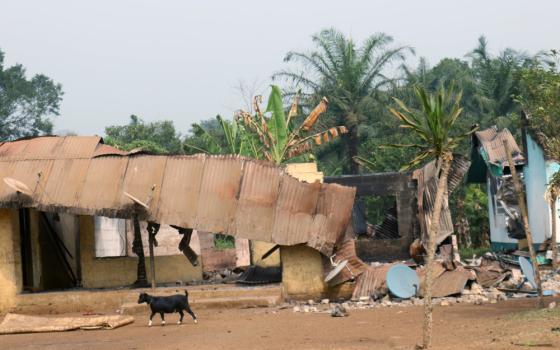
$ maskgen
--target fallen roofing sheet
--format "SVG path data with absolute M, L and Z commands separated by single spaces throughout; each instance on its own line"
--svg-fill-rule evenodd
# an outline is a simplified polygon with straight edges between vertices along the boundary
M 507 140 L 513 156 L 514 162 L 517 164 L 524 162 L 524 158 L 522 153 L 511 133 L 507 128 L 498 131 L 496 126 L 494 126 L 484 130 L 475 132 L 475 135 L 479 142 L 487 162 L 491 164 L 496 165 L 502 168 L 508 166 L 507 151 L 506 153 L 503 141 Z
M 424 245 L 428 242 L 427 238 L 431 224 L 433 207 L 434 207 L 438 183 L 436 162 L 432 161 L 425 165 L 424 167 L 413 172 L 413 178 L 418 181 L 417 203 L 419 220 L 422 235 L 421 240 Z M 458 155 L 454 155 L 448 178 L 448 192 L 452 192 L 460 183 L 468 170 L 470 165 L 470 161 L 464 157 Z M 454 232 L 454 228 L 449 207 L 447 195 L 443 201 L 441 210 L 439 231 L 437 235 L 436 244 L 440 244 L 446 238 Z
M 36 333 L 41 332 L 50 332 L 65 331 L 81 329 L 112 329 L 126 325 L 134 322 L 134 316 L 111 315 L 72 317 L 49 317 L 26 315 L 8 313 L 0 325 L 0 334 Z
M 386 278 L 388 270 L 395 264 L 383 264 L 383 265 L 374 267 L 372 266 L 367 266 L 366 270 L 358 277 L 356 285 L 351 299 L 358 299 L 361 297 L 373 297 L 374 299 L 387 293 Z
M 11 177 L 24 183 L 34 194 L 30 197 L 17 193 L 0 180 L 0 207 L 30 207 L 45 211 L 58 211 L 81 215 L 97 215 L 110 217 L 131 218 L 135 211 L 141 220 L 151 221 L 210 232 L 225 233 L 238 237 L 289 245 L 304 243 L 326 255 L 331 254 L 335 244 L 342 236 L 349 222 L 356 189 L 335 184 L 309 183 L 300 182 L 273 164 L 237 156 L 172 156 L 137 154 L 122 155 L 121 151 L 113 150 L 102 144 L 100 137 L 39 137 L 0 144 L 0 178 Z M 125 191 L 148 205 L 149 209 L 144 209 L 125 196 Z

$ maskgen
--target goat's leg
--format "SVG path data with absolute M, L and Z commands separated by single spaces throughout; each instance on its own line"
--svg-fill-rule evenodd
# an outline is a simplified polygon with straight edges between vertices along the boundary
M 155 313 L 156 312 L 152 311 L 150 317 L 149 316 L 149 321 L 148 326 L 152 326 L 152 318 L 154 317 Z
M 160 312 L 161 321 L 161 325 L 164 326 L 165 326 L 165 324 L 164 313 L 162 312 Z
M 184 314 L 182 310 L 179 310 L 180 318 L 178 322 L 176 323 L 180 325 L 183 321 Z
M 185 311 L 190 314 L 195 324 L 198 323 L 197 318 L 193 311 L 191 310 L 189 305 L 187 304 L 185 308 Z

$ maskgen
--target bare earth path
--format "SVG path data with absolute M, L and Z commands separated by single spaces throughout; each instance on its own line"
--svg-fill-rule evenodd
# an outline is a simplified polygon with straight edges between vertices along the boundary
M 421 307 L 401 308 L 386 308 L 351 312 L 348 318 L 333 318 L 326 314 L 314 314 L 294 313 L 289 309 L 201 310 L 198 314 L 200 321 L 196 326 L 189 320 L 179 327 L 175 323 L 177 318 L 174 314 L 167 317 L 168 324 L 164 327 L 159 326 L 159 318 L 151 328 L 147 327 L 147 316 L 138 315 L 134 324 L 110 331 L 77 331 L 61 333 L 13 335 L 0 336 L 0 349 L 37 350 L 116 349 L 148 349 L 152 350 L 175 349 L 195 349 L 199 350 L 214 349 L 377 349 L 412 349 L 421 339 Z M 522 312 L 534 307 L 535 300 L 517 300 L 479 306 L 471 305 L 455 305 L 447 307 L 436 307 L 434 349 L 517 349 L 560 348 L 560 332 L 552 329 L 560 326 L 560 309 L 548 310 L 537 314 Z

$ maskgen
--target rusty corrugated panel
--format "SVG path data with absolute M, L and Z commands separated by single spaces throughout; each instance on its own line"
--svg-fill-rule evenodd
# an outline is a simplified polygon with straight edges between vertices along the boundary
M 488 162 L 502 167 L 508 166 L 507 153 L 505 150 L 503 142 L 507 140 L 513 156 L 515 163 L 523 163 L 524 159 L 523 155 L 513 136 L 507 128 L 498 131 L 496 126 L 474 133 L 488 157 Z
M 110 155 L 119 155 L 123 156 L 129 154 L 129 152 L 117 149 L 117 148 L 104 144 L 99 143 L 95 149 L 93 153 L 92 157 L 96 157 Z
M 384 290 L 386 289 L 386 277 L 388 270 L 395 264 L 386 264 L 376 267 L 368 266 L 366 270 L 358 277 L 357 281 L 352 297 L 354 299 L 358 299 L 361 297 L 369 297 L 373 296 L 377 293 L 384 294 Z
M 52 159 L 85 158 L 91 158 L 101 138 L 97 136 L 86 137 L 82 136 L 68 136 L 64 137 L 48 136 L 40 136 L 42 137 L 27 138 L 5 143 L 0 146 L 0 160 L 29 160 Z
M 414 171 L 413 176 L 418 182 L 418 197 L 417 201 L 419 218 L 422 236 L 422 244 L 427 244 L 428 231 L 431 224 L 432 214 L 435 202 L 435 198 L 437 190 L 437 181 L 435 160 L 427 164 L 422 168 Z M 454 229 L 448 204 L 447 198 L 443 199 L 440 221 L 440 226 L 436 241 L 436 245 L 440 243 L 448 236 L 453 233 Z
M 448 190 L 451 194 L 461 183 L 464 177 L 470 168 L 471 162 L 470 160 L 463 156 L 458 154 L 454 154 L 452 163 L 448 177 Z
M 460 294 L 465 287 L 467 282 L 471 277 L 471 273 L 467 270 L 462 267 L 458 267 L 452 271 L 446 271 L 437 278 L 434 281 L 432 288 L 432 297 L 436 298 L 449 296 L 451 295 Z
M 142 201 L 150 207 L 149 213 L 157 213 L 157 207 L 163 181 L 163 176 L 166 166 L 167 156 L 141 155 L 138 156 L 128 157 L 128 163 L 122 187 L 122 193 L 126 192 Z M 126 198 L 121 193 L 121 204 L 126 207 L 129 206 L 134 207 L 133 203 L 130 199 Z M 148 216 L 146 220 L 155 220 L 155 218 Z
M 101 140 L 101 137 L 97 136 L 65 136 L 59 146 L 57 150 L 56 149 L 57 154 L 55 155 L 56 159 L 69 158 L 91 158 L 95 151 Z
M 2 162 L 0 166 L 2 179 L 5 177 L 11 177 L 25 184 L 30 189 L 33 194 L 32 196 L 33 204 L 27 206 L 36 206 L 46 182 L 49 177 L 50 172 L 53 162 L 52 160 L 30 160 L 28 161 L 16 161 Z M 14 190 L 10 188 L 1 180 L 0 189 L 0 205 L 5 206 L 15 206 L 20 199 L 27 201 L 29 199 L 27 196 L 18 198 Z M 12 199 L 16 203 L 9 203 Z
M 170 156 L 167 161 L 164 176 L 158 207 L 158 211 L 157 215 L 163 223 L 171 223 L 183 228 L 195 228 L 199 196 L 206 156 L 202 154 L 194 156 Z
M 122 190 L 123 181 L 129 159 L 128 157 L 110 156 L 90 159 L 91 161 L 84 185 L 76 208 L 79 213 L 91 215 L 97 215 L 115 217 L 122 208 L 122 204 L 124 201 Z
M 355 239 L 348 239 L 337 248 L 335 252 L 335 256 L 334 260 L 339 262 L 341 261 L 348 260 L 348 268 L 344 268 L 341 272 L 330 281 L 329 280 L 329 285 L 334 286 L 343 283 L 359 276 L 368 268 L 368 265 L 363 262 L 356 254 Z M 328 271 L 333 268 L 328 260 L 326 263 L 325 270 Z
M 62 211 L 77 214 L 130 218 L 135 211 L 148 220 L 208 231 L 229 233 L 241 238 L 255 237 L 278 244 L 289 245 L 304 243 L 330 256 L 336 242 L 342 238 L 349 220 L 355 189 L 338 185 L 316 183 L 312 184 L 303 183 L 270 164 L 235 156 L 152 156 L 148 155 L 104 156 L 94 157 L 95 147 L 89 147 L 100 139 L 96 137 L 86 138 L 81 143 L 79 138 L 38 138 L 0 144 L 0 151 L 6 156 L 0 159 L 0 179 L 9 176 L 26 184 L 34 194 L 31 198 L 19 195 L 0 181 L 0 207 L 34 207 L 48 211 Z M 124 190 L 148 204 L 150 209 L 142 211 L 123 195 Z M 10 157 L 19 158 L 44 156 L 46 159 L 9 161 Z M 39 150 L 41 144 L 45 149 Z
M 240 189 L 242 169 L 244 162 L 242 158 L 233 156 L 208 156 L 205 161 L 199 199 L 198 202 L 196 228 L 203 231 L 214 232 L 214 233 L 227 232 L 230 227 L 233 223 L 237 206 L 237 197 Z
M 239 201 L 235 217 L 235 225 L 231 232 L 245 235 L 245 238 L 268 242 L 271 241 L 275 218 L 276 205 L 278 196 L 281 170 L 269 163 L 261 162 L 248 162 L 245 163 Z
M 57 207 L 74 207 L 78 205 L 78 200 L 81 194 L 90 164 L 91 159 L 60 159 L 54 161 L 48 179 L 39 199 L 40 203 L 39 207 L 46 211 L 49 206 L 51 210 Z
M 322 185 L 318 182 L 312 184 L 300 182 L 293 177 L 284 173 L 280 182 L 280 188 L 277 203 L 274 227 L 272 238 L 273 242 L 282 245 L 293 245 L 308 242 L 310 233 L 312 229 L 317 203 L 321 186 Z
M 344 207 L 353 206 L 355 194 L 355 189 L 348 190 L 346 187 L 336 184 L 321 184 L 315 215 L 313 219 L 313 223 L 309 237 L 308 245 L 316 249 L 325 254 L 333 250 L 335 244 L 340 237 L 340 232 L 344 232 L 349 222 L 349 217 L 346 222 L 343 217 L 344 215 L 339 212 L 339 208 Z

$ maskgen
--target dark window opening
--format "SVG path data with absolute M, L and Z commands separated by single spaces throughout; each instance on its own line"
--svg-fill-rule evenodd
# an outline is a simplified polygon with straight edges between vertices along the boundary
M 353 217 L 354 231 L 358 236 L 373 239 L 395 239 L 400 238 L 398 227 L 397 201 L 395 196 L 379 196 L 372 195 L 368 196 L 362 196 L 358 198 L 354 206 Z

